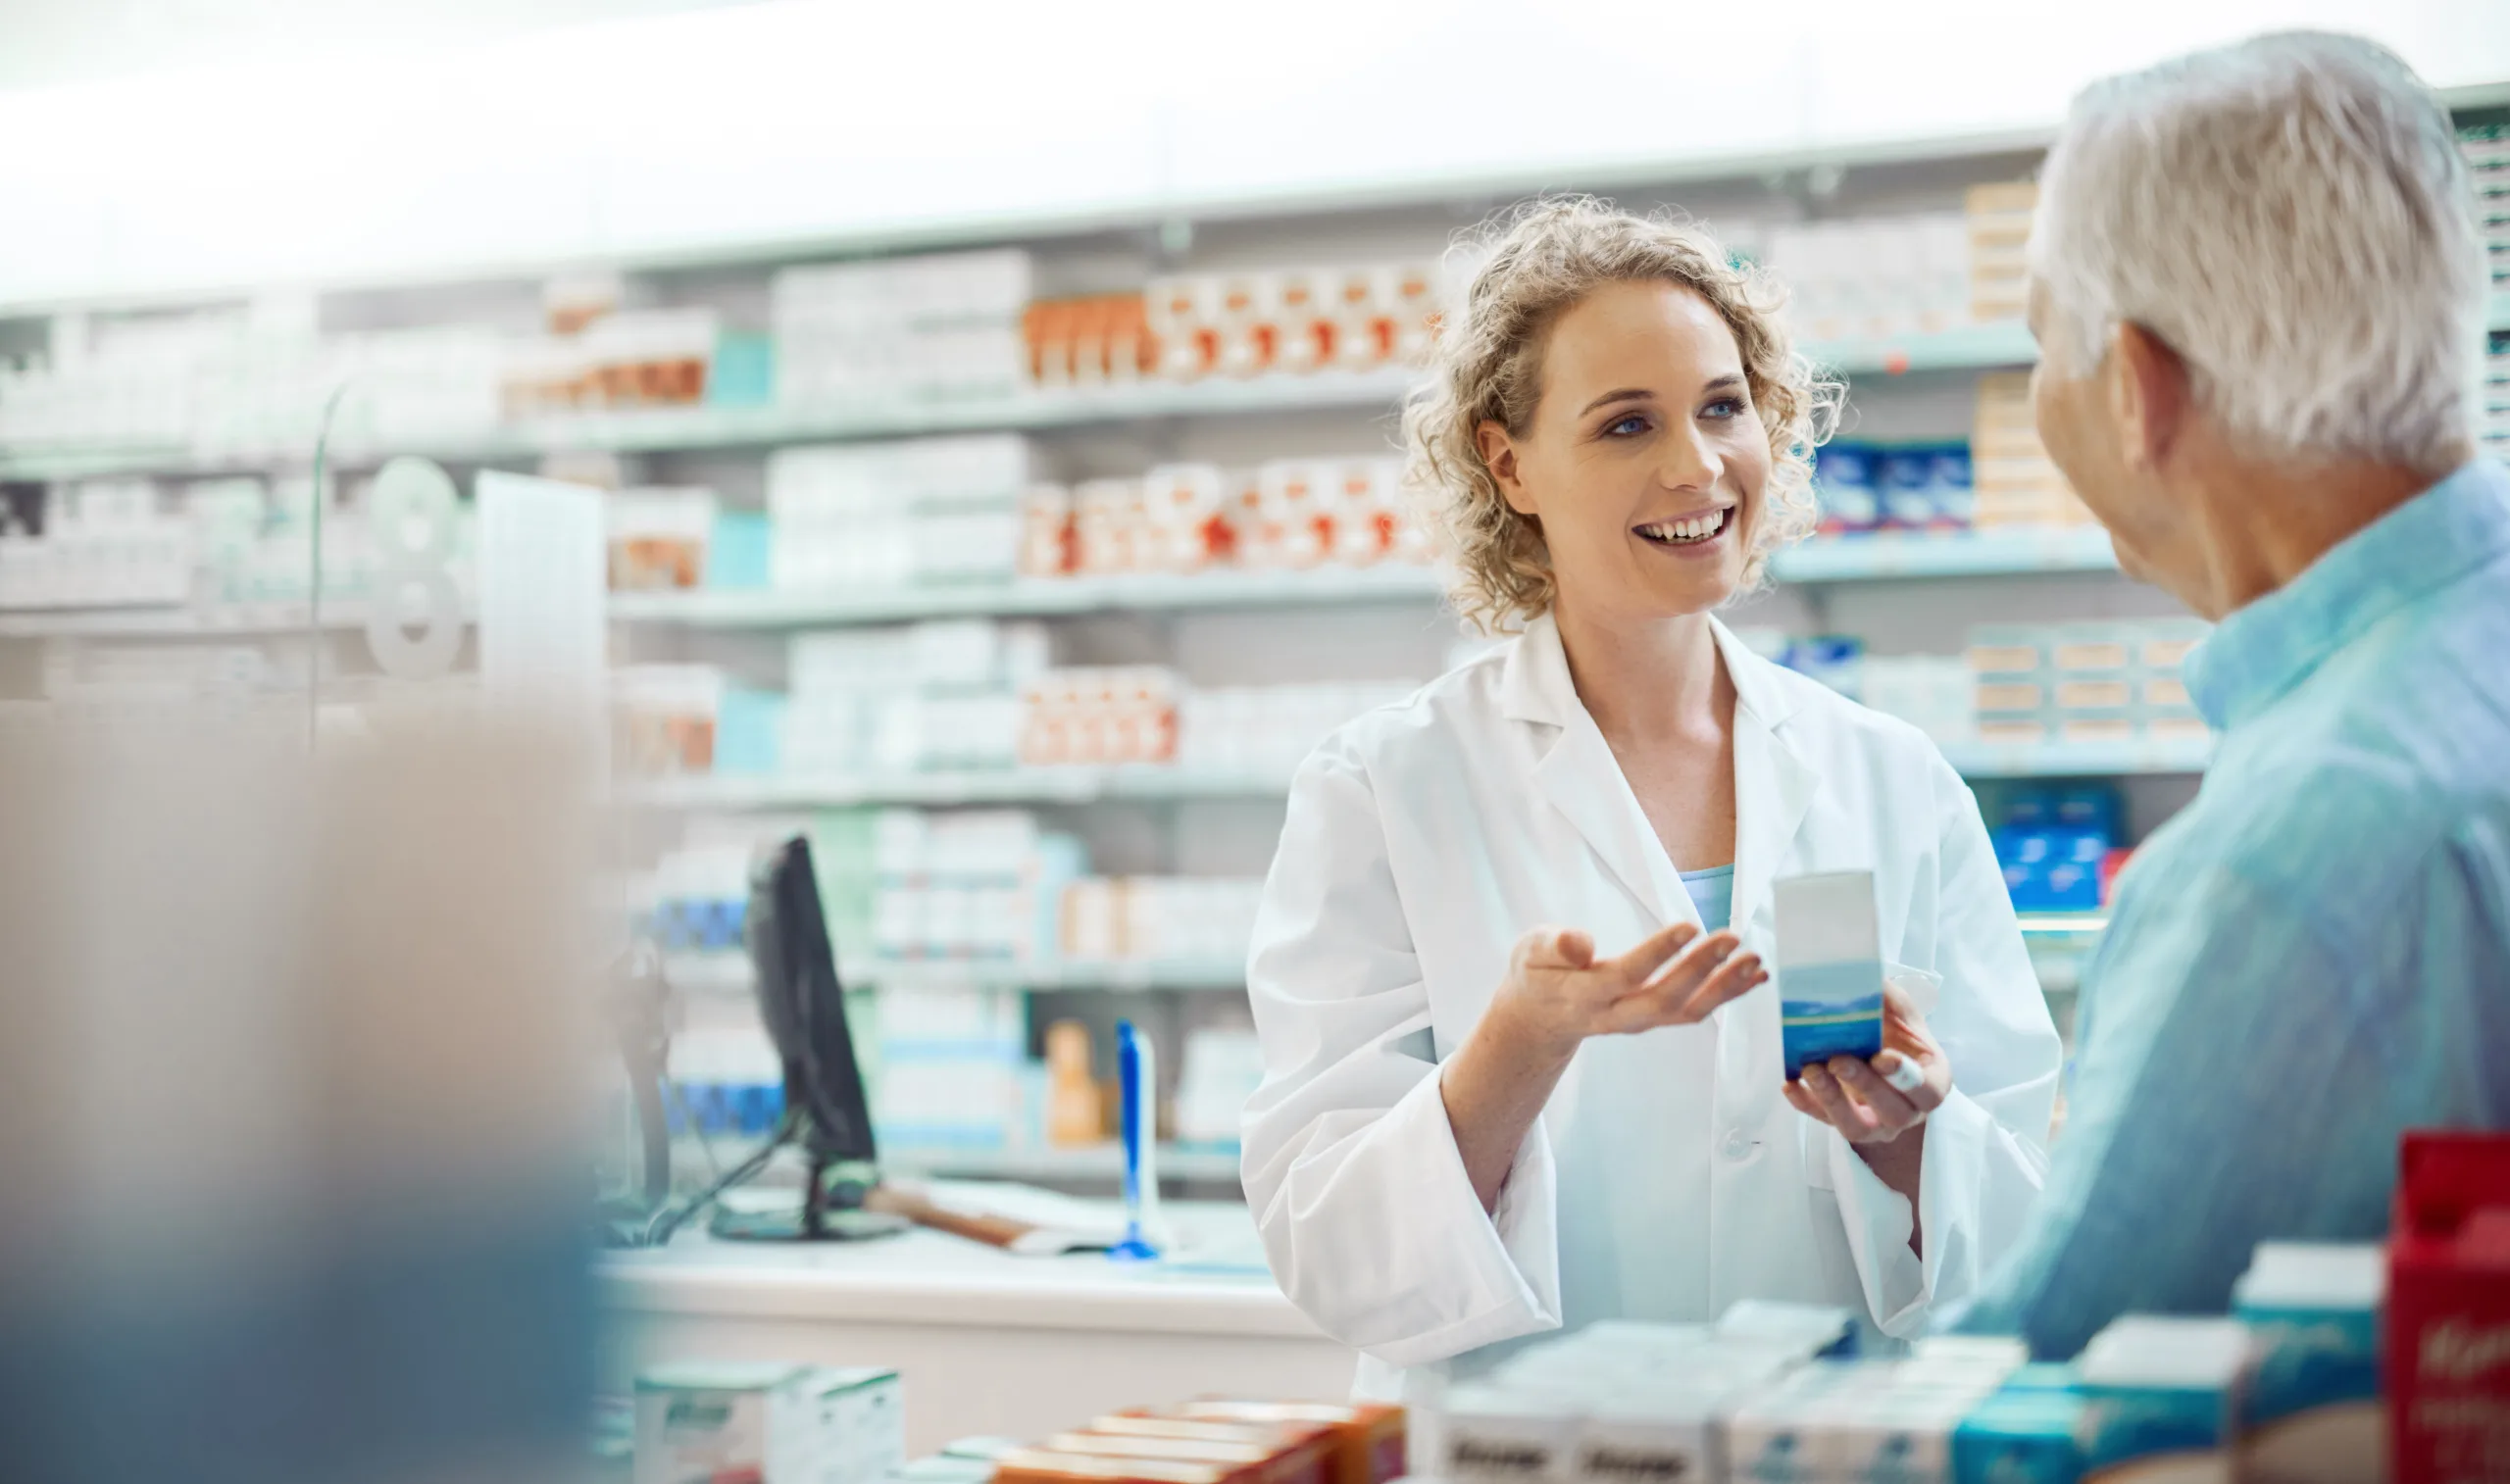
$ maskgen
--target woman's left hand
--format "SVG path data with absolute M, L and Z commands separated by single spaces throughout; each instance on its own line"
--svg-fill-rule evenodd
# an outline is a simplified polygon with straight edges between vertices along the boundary
M 1922 1014 L 1898 987 L 1885 984 L 1882 1049 L 1871 1062 L 1844 1056 L 1803 1068 L 1798 1078 L 1783 1085 L 1784 1096 L 1796 1110 L 1836 1129 L 1851 1145 L 1887 1145 L 1921 1126 L 1928 1115 L 1942 1104 L 1952 1088 L 1951 1068 L 1941 1049 L 1931 1037 Z

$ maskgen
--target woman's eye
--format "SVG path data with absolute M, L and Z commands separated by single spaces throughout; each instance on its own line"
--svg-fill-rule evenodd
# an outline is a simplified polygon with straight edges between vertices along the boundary
M 1720 419 L 1731 419 L 1740 416 L 1744 406 L 1738 398 L 1721 398 L 1707 405 L 1702 411 L 1703 416 Z
M 1604 431 L 1607 436 L 1630 436 L 1643 430 L 1646 425 L 1646 420 L 1640 415 L 1632 415 L 1617 420 L 1607 426 Z

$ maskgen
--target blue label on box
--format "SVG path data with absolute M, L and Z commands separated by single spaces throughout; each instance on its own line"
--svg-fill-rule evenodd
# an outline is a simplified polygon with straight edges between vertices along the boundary
M 2231 1440 L 2229 1397 L 2216 1390 L 2149 1388 L 2107 1390 L 2093 1388 L 2086 1397 L 2084 1439 L 2087 1470 L 2099 1470 L 2135 1460 L 2169 1456 L 2187 1457 L 2225 1454 Z
M 1881 990 L 1882 971 L 1880 962 L 1869 960 L 1784 968 L 1780 971 L 1782 1050 L 1786 1077 L 1795 1078 L 1803 1067 L 1838 1056 L 1869 1058 L 1881 1052 L 1883 1000 Z
M 2241 1309 L 2237 1315 L 2259 1338 L 2261 1355 L 2244 1399 L 2243 1417 L 2254 1425 L 2324 1406 L 2377 1399 L 2379 1392 L 2377 1314 L 2369 1311 L 2293 1311 Z

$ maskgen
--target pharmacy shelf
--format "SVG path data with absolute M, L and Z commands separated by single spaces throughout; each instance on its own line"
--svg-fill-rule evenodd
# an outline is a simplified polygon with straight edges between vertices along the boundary
M 1139 383 L 1102 388 L 1028 392 L 1006 397 L 811 409 L 697 407 L 567 415 L 527 420 L 476 435 L 379 445 L 334 445 L 328 457 L 337 465 L 364 466 L 406 452 L 459 464 L 504 462 L 555 452 L 601 451 L 631 453 L 765 447 L 796 443 L 844 442 L 978 431 L 1036 431 L 1189 418 L 1223 418 L 1347 409 L 1390 410 L 1413 382 L 1411 371 L 1391 369 Z M 22 449 L 0 456 L 0 478 L 44 479 L 148 472 L 245 472 L 311 462 L 310 445 L 210 454 L 168 445 Z
M 870 440 L 975 431 L 1038 431 L 1193 418 L 1225 418 L 1337 410 L 1391 411 L 1417 379 L 1412 371 L 1398 368 L 1357 371 L 1335 371 L 1049 391 L 1035 390 L 1005 397 L 812 409 L 705 406 L 552 416 L 465 436 L 334 445 L 328 456 L 335 465 L 363 467 L 405 452 L 458 464 L 511 462 L 555 452 L 599 451 L 644 453 Z M 39 480 L 152 472 L 202 475 L 302 466 L 313 456 L 308 442 L 254 450 L 204 450 L 174 444 L 31 446 L 0 452 L 0 478 Z M 1850 376 L 2024 366 L 2035 359 L 2028 329 L 2010 322 L 1964 326 L 1932 334 L 1807 344 L 1805 354 L 1833 371 Z
M 971 989 L 1007 991 L 1212 992 L 1242 990 L 1246 978 L 1243 959 L 1203 962 L 1066 962 L 1029 965 L 969 963 L 887 965 L 848 973 L 849 987 L 912 991 Z M 747 957 L 734 953 L 677 955 L 665 960 L 664 976 L 676 989 L 694 994 L 748 994 L 755 978 Z
M 144 607 L 13 611 L 0 614 L 0 638 L 108 638 L 149 640 L 225 637 L 242 639 L 303 633 L 310 621 L 309 606 L 298 601 L 194 607 Z M 363 628 L 368 609 L 362 601 L 342 600 L 325 605 L 320 626 L 327 632 Z
M 609 611 L 615 619 L 710 627 L 805 627 L 904 621 L 944 617 L 1044 617 L 1108 612 L 1268 608 L 1430 600 L 1442 591 L 1434 570 L 1415 566 L 1391 565 L 1369 568 L 1328 568 L 1299 571 L 1220 570 L 1189 574 L 1018 579 L 1008 582 L 826 592 L 777 590 L 623 593 L 612 597 Z
M 643 809 L 728 812 L 878 805 L 941 807 L 981 804 L 1083 804 L 1106 800 L 1279 800 L 1286 795 L 1287 777 L 1279 771 L 1225 771 L 1172 767 L 1136 766 L 1117 767 L 1027 768 L 821 777 L 690 777 L 624 786 L 618 802 Z M 2211 743 L 2134 742 L 2117 744 L 1950 745 L 1942 751 L 1962 775 L 1974 778 L 2088 777 L 2202 772 L 2211 751 Z
M 2209 760 L 2213 746 L 2210 740 L 2199 742 L 2057 743 L 2031 745 L 1965 744 L 1945 745 L 1941 751 L 1959 772 L 1968 778 L 2087 777 L 2202 772 Z
M 1110 1145 L 1012 1150 L 965 1150 L 881 1147 L 880 1157 L 883 1169 L 937 1178 L 997 1179 L 1051 1186 L 1062 1181 L 1119 1181 L 1123 1176 L 1122 1146 Z M 1240 1178 L 1240 1161 L 1236 1152 L 1162 1145 L 1156 1157 L 1157 1173 L 1165 1180 L 1236 1184 Z
M 623 786 L 619 802 L 647 809 L 724 811 L 829 808 L 871 804 L 937 807 L 997 803 L 1077 804 L 1108 800 L 1278 799 L 1286 795 L 1287 777 L 1281 772 L 1228 771 L 1154 766 L 1108 767 L 1074 767 L 817 777 L 692 777 Z
M 1962 534 L 1874 534 L 1820 538 L 1777 554 L 1771 567 L 1778 580 L 1801 584 L 2117 570 L 2116 559 L 2106 530 L 2094 525 L 2079 527 L 2035 527 L 1984 530 Z
M 1932 333 L 1815 342 L 1803 347 L 1808 358 L 1824 368 L 1848 376 L 1950 371 L 1969 371 L 2031 366 L 2037 358 L 2035 342 L 2024 322 L 2011 321 L 1960 326 Z

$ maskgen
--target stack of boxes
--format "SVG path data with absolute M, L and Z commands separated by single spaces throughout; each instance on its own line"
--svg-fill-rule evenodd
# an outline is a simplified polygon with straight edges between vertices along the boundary
M 1280 1403 L 1215 1398 L 1167 1408 L 1145 1409 L 1106 1415 L 1033 1445 L 1001 1452 L 991 1460 L 994 1484 L 1389 1484 L 1404 1473 L 1405 1424 L 1402 1410 L 1382 1406 Z
M 1060 951 L 1067 963 L 1206 965 L 1243 962 L 1250 944 L 1264 881 L 1258 878 L 1130 876 L 1127 877 L 1084 877 L 1065 888 L 1060 918 Z
M 2490 271 L 2490 279 L 2497 293 L 2510 289 L 2510 122 L 2463 125 L 2458 130 L 2459 145 L 2467 161 L 2474 187 L 2478 217 Z
M 2510 328 L 2488 331 L 2485 374 L 2481 436 L 2485 446 L 2497 456 L 2510 456 Z
M 837 629 L 795 634 L 788 642 L 786 705 L 781 729 L 781 757 L 786 772 L 809 775 L 907 772 L 928 769 L 999 769 L 1015 766 L 1025 719 L 1023 694 L 1049 672 L 1050 637 L 1044 625 L 1031 621 L 947 619 L 890 628 Z
M 1367 567 L 1390 560 L 1426 562 L 1429 542 L 1408 518 L 1403 502 L 1399 460 L 1377 458 L 1277 460 L 1251 470 L 1230 470 L 1203 463 L 1155 467 L 1142 479 L 1092 479 L 1072 487 L 1039 483 L 1026 492 L 1020 569 L 1033 577 L 1200 571 L 1217 568 L 1300 569 L 1328 565 Z
M 1145 296 L 1138 294 L 1112 294 L 1031 302 L 1025 313 L 1023 326 L 1030 382 L 1039 388 L 1057 390 L 1130 384 L 1160 375 L 1160 346 L 1150 333 Z
M 162 605 L 183 603 L 192 593 L 194 551 L 192 527 L 180 517 L 159 514 L 156 487 L 147 480 L 90 481 L 50 500 L 25 524 L 40 520 L 40 531 L 27 530 L 5 517 L 14 507 L 0 508 L 0 610 Z
M 946 963 L 1007 965 L 1051 963 L 1056 956 L 1064 889 L 1087 868 L 1086 851 L 1077 839 L 1042 828 L 1033 814 L 1019 809 L 932 813 L 886 809 L 878 814 L 872 843 L 876 881 L 871 933 L 876 960 L 884 964 Z
M 508 346 L 498 384 L 500 411 L 510 420 L 572 413 L 693 405 L 705 401 L 720 329 L 717 314 L 703 307 L 603 313 L 562 332 L 516 342 Z
M 648 1369 L 635 1380 L 635 1484 L 720 1484 L 732 1479 L 758 1484 L 878 1484 L 906 1462 L 902 1384 L 895 1370 L 872 1367 L 838 1368 L 773 1363 L 681 1362 Z
M 1979 184 L 1968 189 L 1965 202 L 1970 273 L 1970 305 L 1972 318 L 1983 322 L 2025 319 L 2028 309 L 2027 246 L 2038 193 L 2035 181 Z
M 866 1068 L 870 1107 L 879 1140 L 889 1149 L 961 1152 L 1001 1149 L 1029 1141 L 1040 1127 L 1041 1076 L 1026 1057 L 1026 1027 L 1022 997 L 1008 992 L 968 987 L 883 987 L 878 997 L 877 1064 Z
M 1443 292 L 1437 268 L 1427 263 L 1392 263 L 1265 272 L 1183 274 L 1152 280 L 1144 292 L 1148 335 L 1157 352 L 1161 376 L 1188 382 L 1213 375 L 1245 376 L 1418 364 L 1431 345 Z
M 2116 874 L 2127 859 L 2118 795 L 2105 785 L 2020 790 L 2008 798 L 2001 821 L 1991 837 L 2014 910 L 2023 914 L 2095 911 L 2108 901 Z
M 1974 522 L 1981 529 L 2025 525 L 2081 525 L 2093 519 L 2046 453 L 2035 426 L 2029 372 L 2005 372 L 1980 377 L 1971 449 L 1975 494 Z
M 782 269 L 775 274 L 770 289 L 777 399 L 796 409 L 879 409 L 948 402 L 981 402 L 1011 399 L 1029 381 L 1022 322 L 1032 296 L 1030 259 L 1023 250 L 1002 250 Z
M 1969 230 L 1961 214 L 1947 214 L 1813 223 L 1778 227 L 1767 238 L 1766 261 L 1785 280 L 1796 332 L 1815 341 L 1893 337 L 1939 332 L 1973 319 L 1972 254 Z
M 1180 700 L 1178 761 L 1181 766 L 1214 773 L 1286 778 L 1333 730 L 1377 707 L 1402 701 L 1417 689 L 1416 681 L 1398 680 L 1381 682 L 1315 683 L 1188 691 Z
M 1816 455 L 1816 488 L 1822 511 L 1820 530 L 1828 536 L 1877 531 L 1961 532 L 1974 525 L 1976 496 L 1970 448 L 1958 442 L 1887 445 L 1849 442 L 1825 445 Z
M 777 587 L 815 590 L 897 587 L 923 582 L 1008 579 L 1020 566 L 1022 493 L 1032 479 L 1029 445 L 1017 434 L 1002 433 L 922 439 L 892 443 L 782 448 L 769 456 L 765 493 L 771 524 L 770 579 Z
M 612 591 L 689 590 L 705 584 L 709 552 L 719 514 L 716 492 L 703 488 L 647 487 L 613 492 L 605 497 L 609 585 Z
M 1180 697 L 1185 692 L 1181 676 L 1165 667 L 1082 667 L 1049 670 L 1029 681 L 1022 693 L 1018 739 L 1018 763 L 1028 767 L 1163 765 L 1177 762 Z
M 2156 620 L 2139 622 L 1995 626 L 1973 629 L 1968 655 L 1977 684 L 1978 736 L 1983 742 L 2007 745 L 2083 744 L 2200 744 L 2209 734 L 2179 674 L 2183 660 L 2207 630 L 2194 620 Z
M 1421 1471 L 1464 1484 L 1624 1484 L 1632 1480 L 1788 1481 L 1792 1484 L 1992 1484 L 2153 1475 L 2230 1480 L 2242 1451 L 2242 1407 L 2272 1372 L 2325 1377 L 2304 1406 L 2350 1402 L 2365 1361 L 2352 1340 L 2372 1326 L 2376 1306 L 2334 1296 L 2313 1315 L 2334 1323 L 2318 1334 L 2280 1320 L 2263 1328 L 2225 1318 L 2125 1316 L 2104 1329 L 2075 1363 L 2031 1364 L 2020 1342 L 1985 1338 L 1923 1339 L 1902 1359 L 1857 1360 L 1841 1313 L 1778 1305 L 1737 1305 L 1717 1326 L 1603 1324 L 1520 1354 L 1481 1384 L 1454 1388 L 1418 1429 L 1430 1442 Z M 2297 1476 L 2352 1479 L 2373 1473 L 2321 1470 Z

